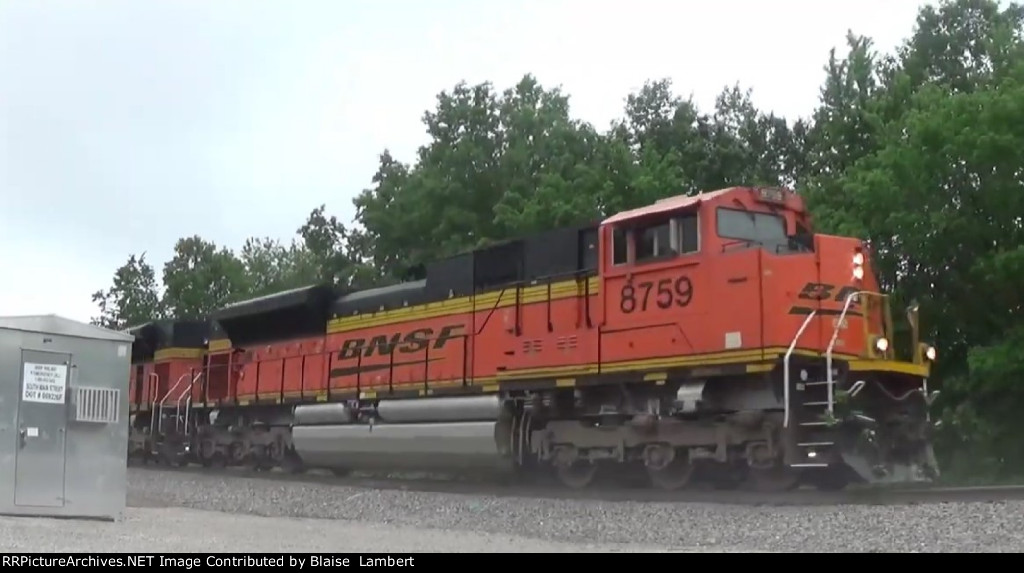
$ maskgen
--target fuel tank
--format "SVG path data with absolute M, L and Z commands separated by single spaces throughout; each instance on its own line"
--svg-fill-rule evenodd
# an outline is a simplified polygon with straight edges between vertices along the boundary
M 495 395 L 464 397 L 449 397 L 380 401 L 375 410 L 376 417 L 371 421 L 358 419 L 357 412 L 344 404 L 318 404 L 296 407 L 292 432 L 292 441 L 296 451 L 306 465 L 311 467 L 356 470 L 440 470 L 453 471 L 479 469 L 504 471 L 512 468 L 509 439 L 506 426 L 498 421 L 502 406 L 500 398 Z
M 377 408 L 377 412 L 383 422 L 396 424 L 432 422 L 491 421 L 498 419 L 501 408 L 501 399 L 496 395 L 485 395 L 483 396 L 426 398 L 381 401 Z
M 345 424 L 355 423 L 358 413 L 345 403 L 327 403 L 323 404 L 300 405 L 295 408 L 293 425 L 297 426 L 316 425 Z
M 306 465 L 325 468 L 386 470 L 390 469 L 419 470 L 509 469 L 511 462 L 507 454 L 509 447 L 496 436 L 498 423 L 494 422 L 448 422 L 450 423 L 405 424 L 298 426 L 293 428 L 292 440 L 297 452 Z

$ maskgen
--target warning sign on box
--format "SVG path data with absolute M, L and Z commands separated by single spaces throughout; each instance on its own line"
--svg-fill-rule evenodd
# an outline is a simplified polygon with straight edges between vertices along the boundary
M 24 363 L 24 379 L 22 401 L 58 404 L 64 404 L 68 369 L 67 365 Z

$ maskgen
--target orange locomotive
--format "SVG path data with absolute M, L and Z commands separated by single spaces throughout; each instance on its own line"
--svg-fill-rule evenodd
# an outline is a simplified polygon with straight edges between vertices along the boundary
M 938 475 L 930 441 L 928 374 L 936 350 L 918 340 L 917 310 L 910 308 L 905 339 L 896 342 L 889 299 L 879 291 L 864 245 L 857 239 L 815 234 L 801 198 L 788 190 L 737 187 L 694 196 L 674 197 L 579 228 L 558 230 L 465 253 L 427 265 L 424 280 L 341 294 L 326 286 L 310 287 L 234 304 L 215 313 L 208 326 L 183 321 L 138 327 L 133 392 L 133 453 L 179 463 L 246 463 L 261 467 L 356 469 L 494 469 L 531 472 L 551 467 L 566 486 L 585 487 L 604 466 L 627 465 L 645 469 L 654 484 L 667 490 L 684 487 L 700 474 L 734 487 L 744 480 L 761 490 L 789 489 L 805 482 L 832 489 L 853 481 L 920 481 Z M 894 342 L 907 343 L 899 360 Z

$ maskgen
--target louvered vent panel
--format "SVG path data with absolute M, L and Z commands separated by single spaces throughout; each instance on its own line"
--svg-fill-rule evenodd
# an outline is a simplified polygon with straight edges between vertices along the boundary
M 114 424 L 119 421 L 120 392 L 118 389 L 87 387 L 78 387 L 76 391 L 76 421 L 83 422 Z

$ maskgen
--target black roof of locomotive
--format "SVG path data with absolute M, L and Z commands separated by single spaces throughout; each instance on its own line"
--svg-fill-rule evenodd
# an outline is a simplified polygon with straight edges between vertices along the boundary
M 334 288 L 326 285 L 309 285 L 232 303 L 214 312 L 212 318 L 220 322 L 229 321 L 250 316 L 270 313 L 288 309 L 295 309 L 303 307 L 315 307 L 334 298 L 336 293 Z
M 127 329 L 135 338 L 132 350 L 132 358 L 133 362 L 146 360 L 150 358 L 159 350 L 166 348 L 202 348 L 206 346 L 211 327 L 211 323 L 207 320 L 185 320 L 166 319 L 153 321 Z
M 323 334 L 329 318 L 365 314 L 471 295 L 479 291 L 550 280 L 566 279 L 595 272 L 597 267 L 597 222 L 584 225 L 551 230 L 523 238 L 506 240 L 430 262 L 425 267 L 424 278 L 359 291 L 343 292 L 328 285 L 312 285 L 242 301 L 225 306 L 213 313 L 214 332 L 226 334 L 234 346 Z
M 565 279 L 597 271 L 597 222 L 583 226 L 574 226 L 551 230 L 526 237 L 498 242 L 431 262 L 425 265 L 425 278 L 382 287 L 352 292 L 339 297 L 330 308 L 336 318 L 388 310 L 471 295 L 480 291 L 548 280 Z
M 230 304 L 214 312 L 212 316 L 219 326 L 218 330 L 227 335 L 235 346 L 282 339 L 323 334 L 328 317 L 328 310 L 337 293 L 336 288 L 326 285 L 311 285 L 254 298 Z

